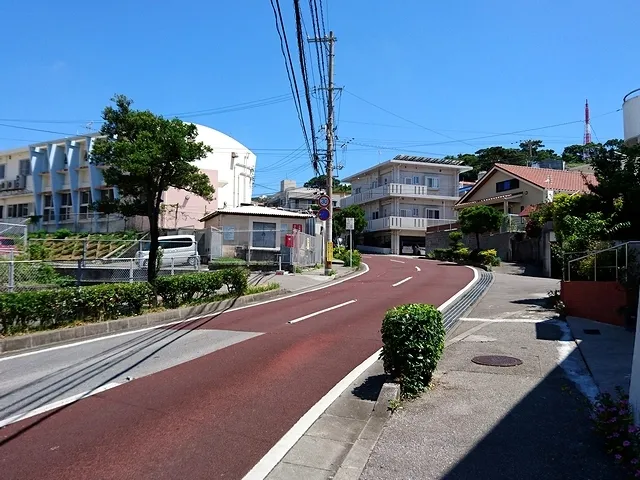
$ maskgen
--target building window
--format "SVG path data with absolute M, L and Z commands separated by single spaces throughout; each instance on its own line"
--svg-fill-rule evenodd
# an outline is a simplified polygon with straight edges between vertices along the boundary
M 428 219 L 440 219 L 440 212 L 438 209 L 426 208 L 425 211 L 425 217 Z
M 517 179 L 511 179 L 509 180 L 502 181 L 496 183 L 496 192 L 498 193 L 502 192 L 519 188 L 519 180 Z
M 71 197 L 71 193 L 67 192 L 60 195 L 61 204 L 60 209 L 59 213 L 60 213 L 59 217 L 61 221 L 69 220 L 71 218 L 72 206 Z
M 91 203 L 92 203 L 91 198 L 91 191 L 80 191 L 80 202 L 79 211 L 81 219 L 90 219 Z
M 0 166 L 0 180 L 4 180 L 5 178 L 5 170 L 6 166 L 3 164 L 1 165 Z
M 4 218 L 4 205 L 0 205 L 0 219 L 3 218 Z
M 115 198 L 114 189 L 112 188 L 109 188 L 101 190 L 100 198 L 101 196 L 100 201 L 113 201 Z
M 427 177 L 426 180 L 427 188 L 436 189 L 440 188 L 439 187 L 439 178 L 433 177 Z
M 410 216 L 408 214 L 408 210 L 406 209 L 400 209 L 400 216 L 402 217 L 406 217 Z
M 411 185 L 412 183 L 412 179 L 411 177 L 407 177 L 404 179 L 404 183 L 408 185 Z
M 31 175 L 31 164 L 29 159 L 24 159 L 19 161 L 19 174 L 22 175 L 26 176 Z
M 46 222 L 55 220 L 52 195 L 50 194 L 43 194 L 43 212 L 42 219 Z
M 415 185 L 419 185 L 420 183 L 420 177 L 418 176 L 413 176 L 413 184 Z
M 29 216 L 29 206 L 31 206 L 28 203 L 24 204 L 7 205 L 7 218 L 25 218 Z
M 373 213 L 372 211 L 372 219 L 374 220 L 379 218 L 379 213 L 378 211 L 374 211 Z
M 253 223 L 252 247 L 257 248 L 276 248 L 276 223 L 254 222 Z
M 355 191 L 354 193 L 356 194 L 360 194 L 361 192 L 361 187 L 357 187 L 356 186 Z

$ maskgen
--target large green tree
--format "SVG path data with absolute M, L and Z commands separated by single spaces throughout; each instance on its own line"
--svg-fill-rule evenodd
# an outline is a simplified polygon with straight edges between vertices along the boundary
M 156 263 L 159 244 L 159 219 L 164 193 L 171 187 L 187 191 L 208 200 L 213 198 L 214 189 L 207 175 L 201 172 L 192 162 L 203 158 L 213 149 L 197 140 L 197 126 L 176 119 L 167 119 L 147 111 L 131 109 L 132 101 L 123 95 L 116 95 L 112 100 L 113 104 L 104 109 L 102 115 L 104 122 L 91 153 L 91 162 L 106 167 L 103 173 L 106 184 L 118 188 L 119 198 L 113 201 L 96 204 L 98 211 L 116 211 L 126 216 L 145 216 L 149 219 L 150 235 L 150 244 L 148 266 L 148 281 L 153 283 L 157 274 Z
M 480 235 L 486 233 L 499 230 L 502 224 L 504 218 L 504 214 L 498 210 L 492 207 L 484 205 L 478 205 L 462 209 L 459 213 L 458 219 L 461 231 L 466 234 L 475 234 L 478 249 L 480 249 Z
M 353 235 L 355 239 L 363 232 L 366 227 L 367 223 L 364 210 L 358 205 L 353 205 L 343 208 L 335 212 L 333 218 L 333 234 L 336 238 L 346 232 L 346 218 L 354 218 L 354 228 Z
M 310 188 L 314 188 L 326 190 L 327 184 L 326 175 L 320 175 L 310 179 L 310 180 L 304 183 L 304 187 Z M 339 179 L 333 177 L 333 191 L 337 193 L 340 192 L 351 192 L 351 185 L 341 183 Z

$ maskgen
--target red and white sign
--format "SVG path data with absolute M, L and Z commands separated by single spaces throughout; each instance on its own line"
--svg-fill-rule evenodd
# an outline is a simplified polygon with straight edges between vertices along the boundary
M 294 224 L 292 225 L 292 229 L 295 233 L 296 230 L 300 232 L 304 231 L 303 230 L 303 228 L 302 224 Z

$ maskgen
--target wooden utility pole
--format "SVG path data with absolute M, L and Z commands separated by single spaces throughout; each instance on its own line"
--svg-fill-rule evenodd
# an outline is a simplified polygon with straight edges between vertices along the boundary
M 327 149 L 326 154 L 326 193 L 330 200 L 328 208 L 329 212 L 329 218 L 324 230 L 325 256 L 325 275 L 330 275 L 332 270 L 332 258 L 328 252 L 333 250 L 332 236 L 333 206 L 333 162 L 334 140 L 334 71 L 334 46 L 336 38 L 331 30 L 328 37 L 309 39 L 311 43 L 326 43 L 328 46 L 328 71 L 327 94 L 327 113 L 326 136 Z

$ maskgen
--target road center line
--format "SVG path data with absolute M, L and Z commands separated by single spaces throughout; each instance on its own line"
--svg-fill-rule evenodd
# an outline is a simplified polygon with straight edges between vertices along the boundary
M 354 299 L 322 310 L 312 313 L 302 317 L 297 318 L 288 322 L 290 324 L 294 324 L 313 317 L 333 310 L 337 309 L 356 302 L 358 300 Z
M 396 287 L 412 279 L 414 277 L 408 277 L 392 285 L 392 287 Z
M 42 406 L 35 409 L 0 420 L 0 428 L 2 428 L 13 423 L 39 415 L 55 409 L 58 409 L 75 402 L 83 399 L 103 392 L 118 386 L 122 384 L 122 382 L 111 382 L 98 387 L 97 387 L 92 390 L 74 395 Z
M 391 259 L 389 260 L 392 262 L 399 263 L 403 264 L 407 262 Z
M 416 266 L 415 267 L 416 271 L 420 272 L 421 271 L 420 267 Z

